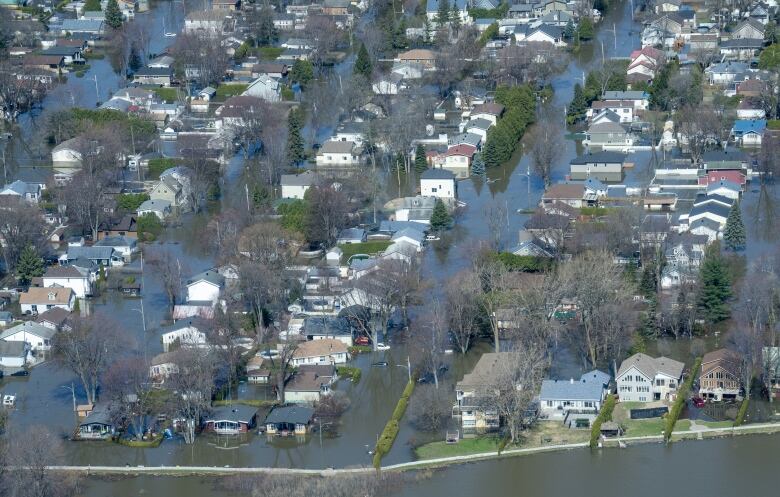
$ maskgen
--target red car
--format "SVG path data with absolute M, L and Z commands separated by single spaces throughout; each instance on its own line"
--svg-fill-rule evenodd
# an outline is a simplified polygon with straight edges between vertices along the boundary
M 369 345 L 370 343 L 369 338 L 365 336 L 361 336 L 357 338 L 354 341 L 356 345 L 365 346 Z
M 699 408 L 703 408 L 705 405 L 705 401 L 703 398 L 699 397 L 694 397 L 693 396 L 692 401 L 695 407 Z

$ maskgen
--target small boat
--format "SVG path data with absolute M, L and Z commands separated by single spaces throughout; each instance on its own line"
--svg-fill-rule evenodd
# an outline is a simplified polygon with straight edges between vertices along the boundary
M 176 37 L 177 35 L 177 33 L 171 32 L 165 32 L 164 35 L 166 37 Z
M 372 367 L 387 367 L 388 365 L 389 364 L 385 361 L 379 361 L 371 364 Z
M 16 395 L 7 394 L 3 396 L 3 406 L 9 408 L 13 408 L 15 405 L 16 399 Z

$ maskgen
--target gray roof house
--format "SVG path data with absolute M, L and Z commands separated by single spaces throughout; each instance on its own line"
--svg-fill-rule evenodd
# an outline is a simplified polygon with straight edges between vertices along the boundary
M 89 260 L 98 265 L 103 265 L 107 266 L 111 264 L 112 258 L 114 251 L 114 247 L 106 247 L 94 246 L 90 247 L 84 246 L 69 246 L 65 259 L 68 261 L 79 259 L 84 259 Z M 59 258 L 62 262 L 63 257 Z
M 0 191 L 0 195 L 9 195 L 18 196 L 27 201 L 37 203 L 40 197 L 41 189 L 40 185 L 36 183 L 27 183 L 21 180 L 17 180 L 7 185 Z
M 21 342 L 28 343 L 33 351 L 50 349 L 51 341 L 57 330 L 32 321 L 28 321 L 5 330 L 0 333 L 0 340 L 8 342 Z
M 595 414 L 599 411 L 602 402 L 608 392 L 608 387 L 611 377 L 607 374 L 597 370 L 583 374 L 579 379 L 559 380 L 547 379 L 542 382 L 540 394 L 540 410 L 542 415 L 550 418 L 563 419 L 569 417 L 569 410 L 578 410 L 576 417 L 580 416 L 583 411 Z
M 683 372 L 685 365 L 681 362 L 664 357 L 654 358 L 642 353 L 637 353 L 624 360 L 621 364 L 616 377 L 620 402 L 650 402 L 656 400 L 666 400 L 677 391 L 682 381 Z
M 365 230 L 358 228 L 348 228 L 342 230 L 339 234 L 337 240 L 337 244 L 343 244 L 360 243 L 364 241 L 366 236 Z

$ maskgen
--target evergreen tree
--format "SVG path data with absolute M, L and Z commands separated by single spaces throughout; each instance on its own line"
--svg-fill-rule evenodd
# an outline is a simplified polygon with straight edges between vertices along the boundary
M 452 218 L 443 202 L 440 198 L 437 198 L 431 217 L 430 222 L 431 229 L 434 231 L 440 231 L 449 228 L 452 222 Z
M 571 124 L 581 119 L 585 115 L 588 104 L 584 91 L 581 85 L 579 83 L 575 84 L 573 98 L 567 112 L 567 121 Z
M 17 275 L 20 283 L 24 285 L 29 284 L 33 277 L 41 277 L 44 273 L 45 265 L 43 260 L 38 254 L 34 247 L 29 244 L 21 253 L 17 265 Z
M 132 43 L 128 60 L 128 66 L 131 71 L 134 72 L 138 71 L 142 66 L 142 61 L 139 52 L 135 43 Z
M 563 32 L 563 37 L 570 40 L 574 38 L 575 34 L 575 30 L 573 22 L 569 20 L 566 25 Z
M 639 286 L 640 291 L 646 298 L 655 298 L 657 290 L 656 266 L 655 261 L 651 261 L 644 265 Z
M 431 43 L 432 39 L 433 27 L 432 29 L 431 23 L 428 17 L 426 15 L 424 18 L 424 42 L 427 44 Z
M 592 20 L 588 17 L 583 17 L 579 22 L 579 26 L 577 32 L 579 40 L 587 41 L 593 39 L 594 35 L 594 28 Z
M 439 0 L 438 5 L 437 13 L 436 17 L 437 27 L 440 27 L 447 24 L 450 20 L 450 6 L 448 0 Z
M 406 23 L 406 18 L 402 16 L 400 21 L 396 25 L 393 35 L 393 48 L 398 49 L 406 49 L 409 45 L 409 41 L 406 35 L 407 24 Z
M 86 0 L 83 9 L 86 12 L 94 12 L 101 11 L 101 5 L 100 0 Z
M 105 14 L 105 21 L 107 25 L 113 29 L 118 29 L 122 26 L 124 18 L 118 4 L 117 0 L 108 0 L 106 7 Z
M 273 23 L 273 10 L 268 5 L 260 10 L 255 26 L 254 33 L 255 42 L 259 45 L 270 45 L 278 41 L 278 32 Z
M 460 12 L 457 6 L 457 2 L 453 2 L 452 7 L 450 13 L 450 20 L 453 30 L 457 33 L 462 25 L 462 21 L 460 16 Z
M 428 167 L 425 149 L 422 144 L 418 144 L 415 151 L 415 159 L 414 164 L 415 170 L 418 174 L 424 172 Z
M 303 125 L 303 119 L 302 112 L 299 108 L 295 108 L 290 111 L 288 118 L 288 133 L 287 156 L 289 164 L 295 166 L 305 158 L 304 141 L 301 132 Z
M 485 176 L 485 164 L 482 158 L 482 154 L 474 154 L 472 161 L 471 170 L 472 175 L 481 176 Z
M 293 64 L 290 75 L 292 79 L 303 87 L 307 86 L 314 78 L 314 72 L 312 63 L 309 60 L 297 59 Z
M 498 152 L 494 135 L 494 129 L 488 132 L 487 140 L 482 152 L 482 157 L 486 168 L 491 168 L 499 166 L 501 162 Z
M 73 309 L 73 313 L 76 315 L 80 315 L 80 299 L 76 297 Z
M 735 202 L 732 206 L 729 213 L 724 230 L 724 240 L 727 249 L 734 251 L 744 249 L 746 244 L 746 236 L 745 227 L 742 220 L 739 202 Z
M 372 74 L 373 68 L 372 62 L 364 43 L 361 43 L 355 62 L 354 68 L 353 70 L 354 74 L 362 75 L 369 80 Z
M 731 296 L 731 283 L 727 268 L 720 252 L 720 247 L 717 242 L 708 247 L 700 271 L 700 289 L 698 297 L 698 306 L 706 320 L 711 323 L 716 323 L 727 319 L 730 313 L 728 301 Z

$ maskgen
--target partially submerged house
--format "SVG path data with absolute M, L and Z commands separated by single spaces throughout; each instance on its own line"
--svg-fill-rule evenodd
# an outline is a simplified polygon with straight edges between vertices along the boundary
M 76 433 L 76 437 L 81 440 L 105 440 L 109 439 L 115 434 L 116 430 L 110 415 L 110 411 L 108 406 L 104 404 L 95 405 L 91 412 L 79 425 Z
M 295 435 L 304 435 L 310 431 L 314 416 L 314 409 L 303 406 L 287 406 L 285 407 L 276 407 L 269 413 L 264 422 L 267 434 L 272 435 L 284 436 Z
M 206 417 L 206 421 L 204 427 L 204 431 L 211 432 L 221 435 L 237 435 L 246 433 L 251 429 L 255 427 L 256 421 L 257 408 L 252 406 L 236 404 L 212 409 L 212 413 Z

